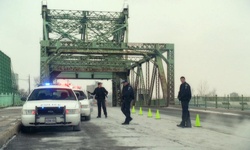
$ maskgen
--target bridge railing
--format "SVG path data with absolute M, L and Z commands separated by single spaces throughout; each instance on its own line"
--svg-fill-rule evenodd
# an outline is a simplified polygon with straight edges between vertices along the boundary
M 250 110 L 250 97 L 238 96 L 240 97 L 235 97 L 223 96 L 225 97 L 212 96 L 206 97 L 208 96 L 193 96 L 193 97 L 190 102 L 190 107 L 198 107 L 206 109 L 209 108 L 223 108 L 227 109 L 244 110 Z M 178 100 L 179 99 L 176 99 L 176 103 Z M 175 104 L 180 104 L 179 102 Z
M 14 106 L 19 106 L 23 105 L 24 102 L 20 100 L 20 98 L 21 100 L 20 95 L 16 94 L 0 94 L 0 108 Z
M 223 96 L 225 97 L 212 96 L 206 97 L 208 96 L 193 96 L 191 100 L 190 99 L 189 107 L 192 108 L 201 108 L 207 110 L 205 109 L 212 108 L 221 108 L 225 109 L 242 110 L 246 110 L 250 111 L 250 97 L 238 96 L 240 97 L 235 97 Z M 163 99 L 152 99 L 150 107 L 151 106 L 157 106 L 164 107 L 166 103 Z M 146 106 L 145 102 L 140 100 L 136 102 L 136 106 Z M 176 106 L 181 105 L 181 103 L 176 97 L 175 99 L 175 104 Z

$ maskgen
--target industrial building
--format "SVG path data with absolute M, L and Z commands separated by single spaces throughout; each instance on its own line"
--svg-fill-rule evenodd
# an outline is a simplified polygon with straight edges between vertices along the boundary
M 17 82 L 18 78 L 17 80 L 18 75 L 13 72 L 11 64 L 11 60 L 9 56 L 8 56 L 0 50 L 0 94 L 6 94 L 13 93 L 17 92 L 18 88 Z

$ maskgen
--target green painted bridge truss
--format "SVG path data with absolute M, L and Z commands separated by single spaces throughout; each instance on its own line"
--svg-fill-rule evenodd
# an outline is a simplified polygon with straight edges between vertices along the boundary
M 112 79 L 113 87 L 113 106 L 119 105 L 120 101 L 121 79 L 128 79 L 135 90 L 137 100 L 143 100 L 143 104 L 150 105 L 152 97 L 159 98 L 162 90 L 162 97 L 166 102 L 166 107 L 170 104 L 174 104 L 174 44 L 150 43 L 128 43 L 128 23 L 129 13 L 128 8 L 124 8 L 122 12 L 81 11 L 75 10 L 62 10 L 48 9 L 46 5 L 42 5 L 43 33 L 43 38 L 40 43 L 41 47 L 40 70 L 41 82 L 51 82 L 58 78 L 85 79 Z M 80 73 L 87 73 L 91 74 L 89 77 Z M 97 76 L 104 73 L 108 76 Z M 71 76 L 67 76 L 67 73 L 71 73 Z M 164 53 L 166 53 L 166 58 Z

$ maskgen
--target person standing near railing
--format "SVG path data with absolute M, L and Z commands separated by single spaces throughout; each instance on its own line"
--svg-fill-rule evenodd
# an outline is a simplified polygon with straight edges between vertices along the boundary
M 186 82 L 185 77 L 182 76 L 180 79 L 181 81 L 180 89 L 179 91 L 178 98 L 181 102 L 182 108 L 182 120 L 180 124 L 176 126 L 181 127 L 186 127 L 191 128 L 192 126 L 191 127 L 190 113 L 188 109 L 190 100 L 191 100 L 191 90 L 190 85 Z

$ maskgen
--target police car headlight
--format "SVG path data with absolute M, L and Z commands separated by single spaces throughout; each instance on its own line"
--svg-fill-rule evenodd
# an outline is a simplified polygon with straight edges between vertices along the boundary
M 25 115 L 35 115 L 35 110 L 31 110 L 27 109 L 28 110 L 22 110 L 22 114 Z
M 66 114 L 78 114 L 79 113 L 79 109 L 67 109 L 66 112 Z

